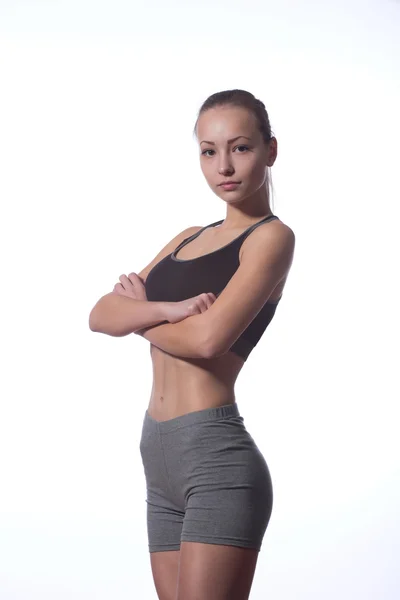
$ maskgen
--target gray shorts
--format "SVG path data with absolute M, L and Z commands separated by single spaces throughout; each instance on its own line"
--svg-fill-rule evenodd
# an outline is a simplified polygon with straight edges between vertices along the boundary
M 156 421 L 146 411 L 143 423 L 140 447 L 147 489 L 147 529 L 150 552 L 179 550 L 181 541 L 187 541 L 228 545 L 260 550 L 265 532 L 271 516 L 273 501 L 273 491 L 270 473 L 266 462 L 252 437 L 248 432 L 236 403 L 193 412 L 165 421 Z

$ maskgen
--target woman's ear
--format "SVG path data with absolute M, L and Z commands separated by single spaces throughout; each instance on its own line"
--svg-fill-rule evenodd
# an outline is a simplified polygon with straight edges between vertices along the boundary
M 268 167 L 272 167 L 277 157 L 278 147 L 277 139 L 274 137 L 272 137 L 268 144 L 267 153 L 267 165 Z

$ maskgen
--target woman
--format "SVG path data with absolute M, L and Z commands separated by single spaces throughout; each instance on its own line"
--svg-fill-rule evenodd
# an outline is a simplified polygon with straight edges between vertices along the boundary
M 144 417 L 140 449 L 147 485 L 147 523 L 151 565 L 159 600 L 246 600 L 249 596 L 259 551 L 271 515 L 273 500 L 272 482 L 266 461 L 246 428 L 235 399 L 234 385 L 241 368 L 273 317 L 281 297 L 293 259 L 295 240 L 294 232 L 273 214 L 270 207 L 268 169 L 274 164 L 277 154 L 277 140 L 273 137 L 265 105 L 245 90 L 231 90 L 211 95 L 201 107 L 195 127 L 200 153 L 201 168 L 211 190 L 226 203 L 226 219 L 203 227 L 189 227 L 173 238 L 139 274 L 122 275 L 111 293 L 101 298 L 91 312 L 90 325 L 92 330 L 118 336 L 135 333 L 150 341 L 154 376 L 151 398 Z

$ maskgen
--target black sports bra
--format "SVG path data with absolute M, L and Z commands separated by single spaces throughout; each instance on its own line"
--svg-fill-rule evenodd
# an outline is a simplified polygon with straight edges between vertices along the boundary
M 221 224 L 223 220 L 218 221 L 202 228 L 190 237 L 184 239 L 173 252 L 165 257 L 155 265 L 148 275 L 145 284 L 146 294 L 148 301 L 157 301 L 178 302 L 205 292 L 212 292 L 217 298 L 240 265 L 239 258 L 239 249 L 246 238 L 258 225 L 277 219 L 276 215 L 270 215 L 246 229 L 243 233 L 226 245 L 210 253 L 191 259 L 183 260 L 176 257 L 177 252 L 184 246 L 196 238 L 207 228 Z M 280 298 L 275 302 L 266 302 L 261 310 L 228 351 L 234 352 L 245 360 L 258 342 L 274 316 Z

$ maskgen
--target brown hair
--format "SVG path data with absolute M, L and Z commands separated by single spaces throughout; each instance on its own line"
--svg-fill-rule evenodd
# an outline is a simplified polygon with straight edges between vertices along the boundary
M 259 130 L 265 143 L 269 143 L 273 135 L 271 128 L 269 117 L 263 102 L 259 100 L 252 94 L 244 90 L 235 89 L 233 90 L 228 90 L 216 93 L 208 97 L 204 102 L 200 108 L 194 129 L 194 134 L 197 138 L 197 126 L 199 118 L 206 111 L 214 107 L 230 105 L 244 108 L 253 113 L 257 121 Z M 273 200 L 274 196 L 274 192 L 270 167 L 268 167 L 267 176 L 267 186 L 268 198 Z M 269 186 L 271 189 L 271 195 L 269 192 Z

